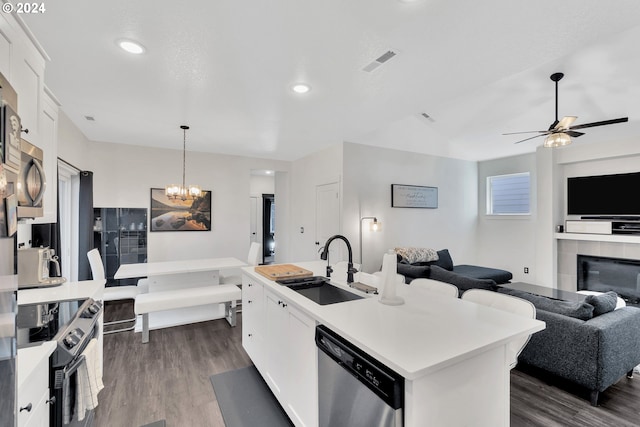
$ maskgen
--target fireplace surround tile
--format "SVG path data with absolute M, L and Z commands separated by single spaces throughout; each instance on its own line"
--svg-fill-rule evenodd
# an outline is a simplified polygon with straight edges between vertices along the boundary
M 605 253 L 607 257 L 620 258 L 625 258 L 624 254 L 625 250 L 624 251 L 625 244 L 618 243 L 614 242 L 600 242 L 600 253 L 597 255 L 602 255 L 603 257 Z
M 576 291 L 577 287 L 577 254 L 632 259 L 640 260 L 640 244 L 634 243 L 588 241 L 567 239 L 559 239 L 557 242 L 557 288 L 569 291 Z

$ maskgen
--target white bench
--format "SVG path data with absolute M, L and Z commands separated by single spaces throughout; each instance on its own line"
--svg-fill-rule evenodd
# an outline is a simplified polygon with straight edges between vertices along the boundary
M 175 309 L 218 303 L 225 303 L 225 318 L 233 328 L 236 324 L 236 302 L 242 298 L 241 293 L 241 289 L 236 285 L 215 285 L 209 286 L 165 291 L 153 292 L 136 295 L 134 308 L 136 315 L 142 315 L 143 324 L 142 327 L 142 343 L 149 343 L 149 313 L 154 312 Z

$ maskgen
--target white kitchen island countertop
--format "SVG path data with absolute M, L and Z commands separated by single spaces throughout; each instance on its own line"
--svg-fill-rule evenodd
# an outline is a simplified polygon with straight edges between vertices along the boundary
M 245 267 L 243 271 L 305 312 L 355 345 L 409 380 L 413 380 L 502 346 L 517 337 L 534 333 L 545 328 L 544 322 L 519 316 L 459 299 L 448 298 L 408 285 L 397 284 L 397 294 L 405 299 L 405 305 L 390 306 L 379 303 L 379 295 L 364 294 L 346 286 L 346 277 L 332 277 L 332 283 L 366 297 L 359 300 L 321 306 L 292 290 L 280 285 L 255 272 L 253 267 Z M 324 275 L 326 261 L 292 263 L 298 266 L 313 271 L 315 275 Z

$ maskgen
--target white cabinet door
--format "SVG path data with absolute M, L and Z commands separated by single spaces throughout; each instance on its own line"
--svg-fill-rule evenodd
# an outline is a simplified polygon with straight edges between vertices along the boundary
M 315 343 L 315 330 L 316 322 L 292 306 L 288 306 L 287 363 L 287 374 L 291 380 L 287 392 L 288 399 L 289 413 L 293 420 L 294 424 L 304 426 L 317 426 L 318 418 L 317 351 Z
M 49 373 L 48 358 L 44 358 L 33 369 L 28 377 L 20 387 L 17 394 L 18 413 L 17 422 L 18 427 L 29 426 L 48 426 L 49 422 L 49 408 L 46 402 L 49 398 L 49 390 L 48 383 Z
M 243 347 L 256 366 L 262 367 L 264 363 L 264 352 L 263 347 L 264 333 L 263 329 L 264 321 L 264 288 L 262 284 L 253 280 L 247 276 L 243 274 L 242 299 L 242 327 L 243 331 L 242 340 Z
M 286 389 L 287 372 L 288 368 L 287 353 L 289 349 L 287 345 L 287 316 L 286 303 L 277 295 L 265 289 L 265 337 L 264 346 L 266 353 L 266 359 L 265 379 L 276 396 L 284 399 L 283 389 Z M 280 403 L 284 406 L 282 399 Z
M 267 357 L 267 366 L 265 370 L 265 379 L 291 419 L 296 426 L 317 426 L 317 354 L 314 337 L 316 322 L 288 302 L 272 292 L 265 290 L 266 327 L 265 342 Z
M 46 188 L 43 199 L 43 216 L 34 220 L 34 223 L 48 223 L 57 222 L 57 161 L 58 143 L 57 139 L 58 127 L 58 106 L 55 100 L 46 93 L 45 94 L 40 117 L 40 143 L 36 145 L 43 150 L 43 164 L 46 180 Z

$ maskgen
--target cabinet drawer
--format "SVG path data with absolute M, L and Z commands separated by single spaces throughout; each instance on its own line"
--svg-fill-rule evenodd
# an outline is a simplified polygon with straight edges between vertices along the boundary
M 49 388 L 46 388 L 38 401 L 34 403 L 30 412 L 24 411 L 18 415 L 18 420 L 17 427 L 49 427 L 50 423 L 49 406 L 47 402 L 50 398 L 50 392 Z
M 22 384 L 18 390 L 17 396 L 18 416 L 18 426 L 27 425 L 26 423 L 35 410 L 44 393 L 48 395 L 49 389 L 49 358 L 43 358 L 41 362 L 36 365 Z M 24 408 L 28 406 L 31 403 L 31 411 L 24 410 L 20 412 L 20 408 Z M 20 358 L 17 362 L 20 363 Z

